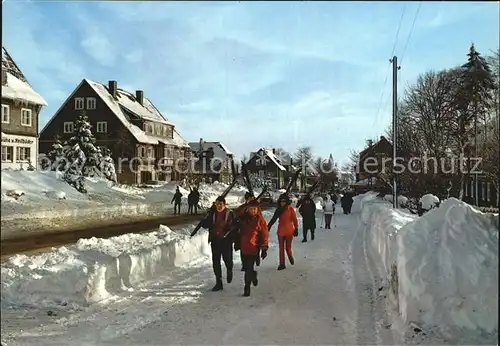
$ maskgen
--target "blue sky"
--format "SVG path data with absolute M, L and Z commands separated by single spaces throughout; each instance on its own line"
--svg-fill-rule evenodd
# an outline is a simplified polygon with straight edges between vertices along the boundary
M 105 83 L 111 79 L 117 80 L 119 87 L 131 90 L 142 89 L 168 119 L 174 122 L 182 136 L 189 141 L 197 141 L 201 137 L 208 141 L 223 141 L 238 157 L 262 146 L 282 147 L 290 152 L 303 145 L 312 146 L 314 154 L 328 157 L 331 152 L 338 161 L 345 162 L 351 149 L 361 150 L 366 139 L 378 137 L 390 123 L 391 113 L 390 99 L 391 75 L 383 88 L 402 10 L 404 14 L 395 52 L 401 58 L 419 2 L 198 2 L 46 2 L 6 0 L 3 6 L 3 43 L 33 86 L 50 104 L 42 112 L 40 127 L 44 125 L 82 79 L 87 78 Z M 499 4 L 494 2 L 482 3 L 422 2 L 403 60 L 400 75 L 400 92 L 421 73 L 431 69 L 447 68 L 464 62 L 471 41 L 482 54 L 498 48 L 499 38 Z

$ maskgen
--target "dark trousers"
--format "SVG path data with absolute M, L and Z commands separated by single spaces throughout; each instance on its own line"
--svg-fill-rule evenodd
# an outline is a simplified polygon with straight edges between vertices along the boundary
M 315 230 L 311 228 L 307 228 L 303 226 L 303 239 L 307 239 L 308 230 L 310 229 L 311 231 L 311 236 L 314 237 L 314 234 Z
M 198 202 L 194 203 L 193 204 L 194 214 L 197 215 L 198 211 Z
M 327 229 L 331 229 L 331 224 L 332 216 L 334 215 L 330 214 L 326 214 L 324 215 L 325 219 L 325 228 Z
M 258 255 L 248 255 L 242 254 L 241 256 L 244 269 L 245 269 L 244 280 L 245 286 L 249 287 L 253 279 L 256 274 L 255 265 Z
M 188 206 L 188 211 L 187 213 L 191 215 L 193 214 L 193 204 L 189 203 Z
M 232 271 L 233 267 L 233 255 L 232 240 L 225 238 L 221 238 L 217 239 L 212 239 L 211 242 L 212 256 L 212 260 L 213 270 L 217 281 L 222 281 L 222 276 L 221 259 L 223 260 L 226 267 L 227 271 Z
M 180 214 L 181 204 L 180 202 L 174 202 L 174 215 L 176 214 Z

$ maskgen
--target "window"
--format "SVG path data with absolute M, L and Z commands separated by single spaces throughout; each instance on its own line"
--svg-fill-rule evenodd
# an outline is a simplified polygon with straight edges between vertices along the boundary
M 10 121 L 10 107 L 7 105 L 3 105 L 2 103 L 2 123 L 9 123 Z
M 153 133 L 153 124 L 148 122 L 147 124 L 146 122 L 146 132 L 151 133 Z
M 101 122 L 97 122 L 97 132 L 100 133 L 107 133 L 107 122 L 105 121 Z
M 167 137 L 168 130 L 166 125 L 163 125 L 162 130 L 162 135 L 163 137 Z
M 80 97 L 76 97 L 78 98 L 75 98 L 75 110 L 83 110 L 84 108 L 84 98 Z
M 486 201 L 490 202 L 488 201 L 490 201 L 491 189 L 491 183 L 489 182 L 487 183 L 486 194 Z
M 152 158 L 153 156 L 153 151 L 151 147 L 148 147 L 147 152 L 148 153 L 147 156 L 148 158 Z
M 96 98 L 92 97 L 89 97 L 85 100 L 87 100 L 87 109 L 90 110 L 95 110 L 96 108 Z
M 23 108 L 21 110 L 21 125 L 24 126 L 32 126 L 32 111 L 31 109 Z
M 16 158 L 16 162 L 28 162 L 30 158 L 30 148 L 28 147 L 17 147 Z
M 160 124 L 155 124 L 155 135 L 161 136 L 162 134 L 162 125 Z
M 2 149 L 1 156 L 1 161 L 4 162 L 13 162 L 13 147 L 11 146 L 2 146 L 1 149 Z
M 167 126 L 167 138 L 173 139 L 173 130 L 174 130 L 173 126 Z
M 481 184 L 482 190 L 481 188 L 482 192 L 482 199 L 483 201 L 486 200 L 486 184 L 487 183 L 483 182 Z
M 144 147 L 140 147 L 140 155 L 141 157 L 145 157 L 146 153 L 146 149 Z
M 72 133 L 74 130 L 74 123 L 72 122 L 64 122 L 63 127 L 64 133 Z

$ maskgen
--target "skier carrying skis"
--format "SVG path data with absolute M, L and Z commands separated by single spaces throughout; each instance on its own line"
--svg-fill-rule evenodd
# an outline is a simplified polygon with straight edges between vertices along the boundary
M 235 223 L 238 223 L 233 227 L 237 227 L 239 228 L 241 227 L 240 223 L 247 210 L 248 204 L 253 198 L 253 196 L 250 192 L 246 192 L 244 197 L 245 201 L 243 204 L 236 208 L 235 213 L 236 218 Z M 242 267 L 241 271 L 245 271 L 244 264 L 243 255 L 244 254 L 240 251 L 240 257 L 241 259 Z M 236 251 L 240 250 L 240 246 L 239 240 L 235 240 L 235 251 Z
M 291 265 L 294 265 L 294 259 L 292 253 L 292 241 L 294 236 L 298 236 L 298 222 L 295 210 L 291 205 L 290 197 L 286 194 L 281 194 L 278 200 L 279 206 L 268 225 L 269 230 L 279 217 L 278 231 L 279 249 L 279 261 L 280 263 L 277 269 L 282 270 L 286 268 L 285 263 L 285 248 Z
M 182 194 L 180 191 L 178 186 L 177 185 L 176 191 L 173 196 L 171 203 L 174 203 L 175 201 L 174 208 L 174 215 L 179 214 L 180 214 L 181 204 Z
M 194 199 L 195 195 L 193 190 L 192 189 L 188 195 L 188 215 L 194 215 L 193 208 L 194 203 Z
M 200 199 L 200 193 L 198 189 L 198 187 L 194 187 L 193 190 L 193 206 L 194 214 L 197 215 L 198 213 L 198 206 Z
M 331 229 L 331 221 L 335 211 L 335 204 L 331 199 L 329 195 L 327 195 L 325 200 L 323 201 L 322 206 L 324 212 L 325 224 L 325 229 Z
M 241 248 L 240 250 L 242 258 L 243 266 L 245 270 L 244 279 L 244 296 L 250 296 L 250 289 L 252 283 L 256 287 L 258 283 L 257 272 L 254 266 L 259 255 L 264 260 L 267 256 L 267 251 L 269 244 L 269 234 L 267 224 L 261 212 L 259 204 L 255 199 L 250 199 L 244 213 L 241 217 L 240 239 Z
M 316 219 L 315 218 L 316 206 L 310 196 L 311 195 L 306 195 L 303 199 L 299 208 L 299 213 L 301 214 L 303 221 L 303 238 L 302 243 L 307 242 L 307 235 L 309 229 L 311 232 L 311 240 L 314 240 L 315 238 Z
M 224 237 L 231 227 L 234 220 L 234 213 L 226 207 L 226 202 L 224 197 L 219 196 L 216 200 L 215 205 L 216 210 L 211 218 L 203 220 L 202 227 L 209 230 L 209 236 L 208 241 L 211 245 L 212 255 L 212 263 L 213 269 L 216 279 L 216 283 L 212 290 L 213 291 L 219 291 L 223 289 L 222 278 L 221 257 L 226 267 L 227 275 L 227 283 L 231 283 L 233 278 L 233 242 L 231 237 Z

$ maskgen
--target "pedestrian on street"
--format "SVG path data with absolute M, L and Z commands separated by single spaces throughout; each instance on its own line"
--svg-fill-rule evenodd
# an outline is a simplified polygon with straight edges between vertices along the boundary
M 299 208 L 299 213 L 301 214 L 303 222 L 302 221 L 303 229 L 303 238 L 302 243 L 307 242 L 307 234 L 309 229 L 311 232 L 311 240 L 315 240 L 316 217 L 315 219 L 316 206 L 310 195 L 306 195 L 303 199 L 301 204 Z
M 222 276 L 221 257 L 225 265 L 227 274 L 227 283 L 231 283 L 233 278 L 233 241 L 231 237 L 225 237 L 231 228 L 234 220 L 234 213 L 226 207 L 226 203 L 225 198 L 219 196 L 214 204 L 216 209 L 212 218 L 203 220 L 202 225 L 203 228 L 208 229 L 209 233 L 208 243 L 210 243 L 212 252 L 212 265 L 216 280 L 216 284 L 212 289 L 212 291 L 219 291 L 223 289 Z
M 272 225 L 279 219 L 278 228 L 279 256 L 279 263 L 278 270 L 282 270 L 286 268 L 285 261 L 285 250 L 288 257 L 290 264 L 294 266 L 294 259 L 292 251 L 292 245 L 293 237 L 298 236 L 298 222 L 295 210 L 291 205 L 290 197 L 286 194 L 281 194 L 278 200 L 278 207 L 268 225 L 268 229 L 271 229 Z
M 325 200 L 323 201 L 322 206 L 324 212 L 325 224 L 325 229 L 331 229 L 331 222 L 334 215 L 335 209 L 335 204 L 331 199 L 329 195 L 327 195 Z
M 259 203 L 255 199 L 251 199 L 248 203 L 242 216 L 241 217 L 241 223 L 240 234 L 241 238 L 240 242 L 241 246 L 240 251 L 242 257 L 243 267 L 245 272 L 244 277 L 244 296 L 250 296 L 250 292 L 251 284 L 257 286 L 258 282 L 257 272 L 254 267 L 256 263 L 257 258 L 261 257 L 264 260 L 267 256 L 267 250 L 269 246 L 269 234 L 267 224 L 262 214 Z
M 171 203 L 174 203 L 174 215 L 178 214 L 180 215 L 181 206 L 182 194 L 180 191 L 179 186 L 177 186 L 176 191 L 173 196 Z

